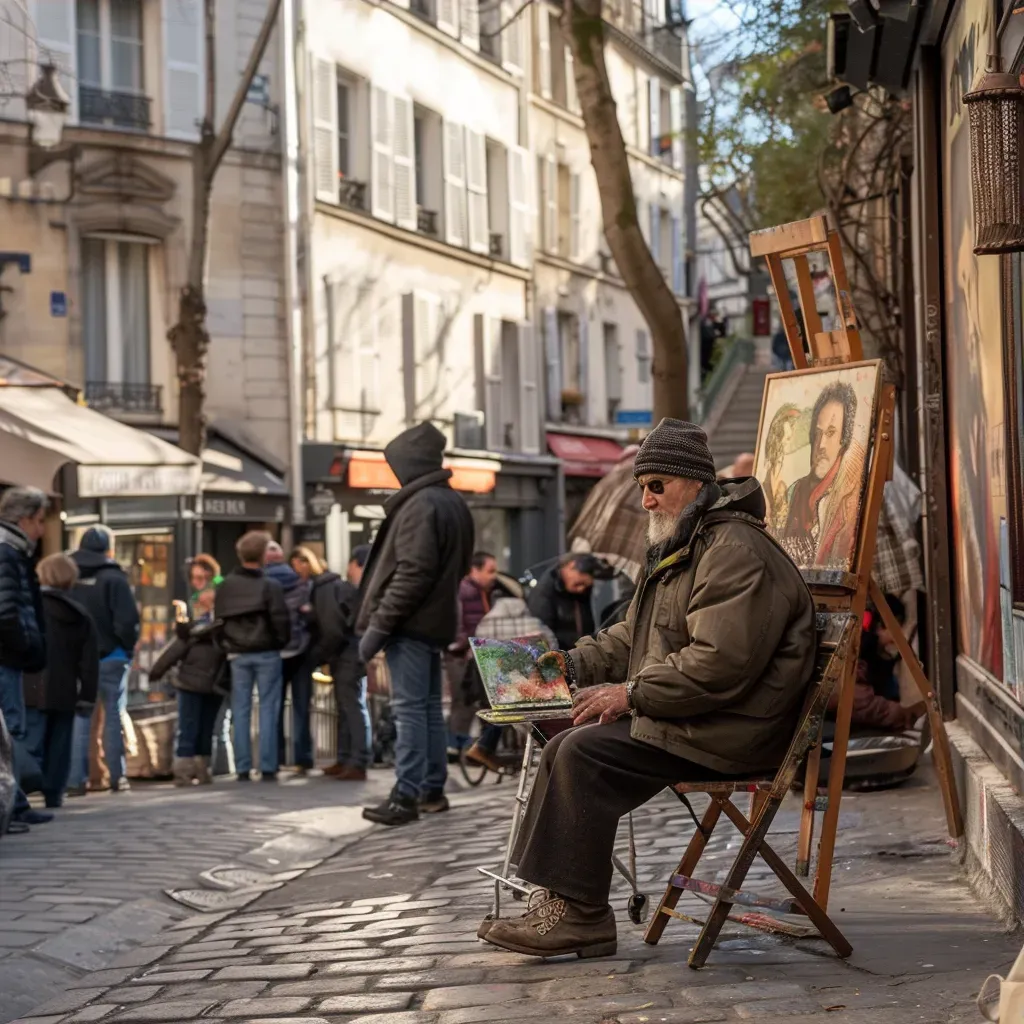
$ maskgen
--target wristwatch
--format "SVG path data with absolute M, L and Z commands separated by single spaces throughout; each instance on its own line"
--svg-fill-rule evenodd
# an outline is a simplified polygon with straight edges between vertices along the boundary
M 635 680 L 630 680 L 625 685 L 625 690 L 627 706 L 631 712 L 636 712 L 637 709 L 634 703 L 634 692 L 637 684 Z

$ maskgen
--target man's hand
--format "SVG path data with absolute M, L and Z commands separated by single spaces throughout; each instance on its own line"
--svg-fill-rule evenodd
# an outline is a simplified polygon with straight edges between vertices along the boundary
M 574 700 L 574 725 L 581 725 L 596 718 L 601 725 L 612 722 L 629 713 L 625 684 L 618 684 L 592 687 L 579 691 Z
M 388 636 L 383 631 L 370 627 L 360 640 L 358 651 L 360 659 L 364 664 L 368 664 L 371 660 L 384 646 Z

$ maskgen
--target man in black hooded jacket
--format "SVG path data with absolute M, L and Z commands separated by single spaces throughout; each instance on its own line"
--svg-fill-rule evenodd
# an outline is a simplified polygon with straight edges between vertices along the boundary
M 390 796 L 378 807 L 364 809 L 366 819 L 388 825 L 401 825 L 416 819 L 420 808 L 429 813 L 447 810 L 448 803 L 443 791 L 447 776 L 447 741 L 442 705 L 441 651 L 454 641 L 458 627 L 457 595 L 460 581 L 469 572 L 474 545 L 474 525 L 466 502 L 450 485 L 451 471 L 442 468 L 445 436 L 427 421 L 400 433 L 385 449 L 384 455 L 402 488 L 385 503 L 386 518 L 377 535 L 361 582 L 361 605 L 357 628 L 362 637 L 358 653 L 365 664 L 383 648 L 391 677 L 392 709 L 397 723 L 396 784 Z
M 100 659 L 99 678 L 99 696 L 104 708 L 103 750 L 110 776 L 110 788 L 113 793 L 129 790 L 121 717 L 127 706 L 127 690 L 128 676 L 139 634 L 139 612 L 128 577 L 114 557 L 114 535 L 106 526 L 93 526 L 84 533 L 78 550 L 70 556 L 79 570 L 79 579 L 71 595 L 89 614 L 96 626 Z M 80 792 L 85 777 L 80 778 L 84 750 L 88 749 L 89 722 L 87 716 L 76 716 L 71 788 L 76 793 Z

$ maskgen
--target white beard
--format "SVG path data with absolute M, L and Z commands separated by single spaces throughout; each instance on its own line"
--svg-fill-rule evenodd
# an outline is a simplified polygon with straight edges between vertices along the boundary
M 677 526 L 678 518 L 667 513 L 655 511 L 650 511 L 647 533 L 647 540 L 649 548 L 659 546 L 671 538 Z

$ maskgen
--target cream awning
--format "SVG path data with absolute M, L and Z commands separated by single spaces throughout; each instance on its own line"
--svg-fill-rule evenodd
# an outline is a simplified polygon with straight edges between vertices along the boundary
M 13 484 L 33 485 L 51 492 L 55 474 L 65 463 L 77 464 L 78 496 L 90 498 L 192 495 L 199 492 L 201 461 L 171 444 L 74 402 L 58 387 L 0 386 L 0 479 Z

